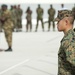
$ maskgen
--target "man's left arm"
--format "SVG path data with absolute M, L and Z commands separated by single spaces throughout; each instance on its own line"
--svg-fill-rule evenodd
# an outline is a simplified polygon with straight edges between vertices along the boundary
M 65 42 L 64 45 L 66 46 L 64 51 L 65 51 L 66 56 L 65 61 L 65 68 L 70 71 L 71 71 L 71 73 L 75 74 L 75 41 L 73 37 L 71 40 L 70 38 L 70 40 Z

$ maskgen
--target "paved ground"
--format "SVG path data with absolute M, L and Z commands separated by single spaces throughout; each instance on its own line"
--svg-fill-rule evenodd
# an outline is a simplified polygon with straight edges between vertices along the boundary
M 57 32 L 50 31 L 52 32 L 44 32 L 40 31 L 38 32 L 30 32 L 32 33 L 28 32 L 29 33 L 24 32 L 20 32 L 18 33 L 14 32 L 13 35 L 13 52 L 7 52 L 1 51 L 0 54 L 0 75 L 57 75 L 57 69 L 58 71 L 57 66 L 58 68 L 57 61 L 58 58 L 57 57 L 58 52 L 57 54 L 59 48 L 60 42 L 61 39 L 63 34 L 56 31 Z M 0 42 L 0 47 L 5 49 L 7 48 L 7 44 L 4 37 L 4 33 L 1 33 L 0 36 L 1 37 Z
M 52 30 L 49 32 L 48 33 L 46 28 L 45 32 L 42 32 L 41 27 L 38 29 L 38 32 L 34 32 L 34 29 L 32 32 L 28 32 L 26 33 L 25 31 L 16 33 L 17 32 L 13 32 L 13 42 L 12 47 L 13 45 L 13 50 L 12 52 L 8 52 L 0 51 L 0 75 L 57 75 L 58 67 L 58 51 L 60 43 L 60 41 L 63 35 L 64 34 L 57 31 L 57 29 L 54 33 Z M 8 46 L 7 45 L 4 35 L 3 31 L 1 34 L 0 32 L 0 48 L 7 49 Z

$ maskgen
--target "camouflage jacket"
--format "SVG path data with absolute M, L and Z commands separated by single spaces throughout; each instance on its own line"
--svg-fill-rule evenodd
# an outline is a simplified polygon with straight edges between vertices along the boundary
M 17 18 L 19 19 L 23 18 L 22 17 L 23 12 L 22 9 L 17 9 Z
M 41 8 L 37 8 L 36 13 L 37 11 L 37 17 L 38 19 L 42 19 L 43 17 L 43 9 Z
M 74 30 L 69 30 L 66 34 L 61 41 L 61 45 L 58 53 L 58 75 L 75 75 L 75 34 Z
M 1 17 L 3 29 L 13 28 L 13 25 L 11 13 L 9 10 L 5 10 L 7 11 L 2 11 L 1 13 Z
M 27 13 L 26 18 L 28 21 L 31 21 L 32 16 L 31 18 L 32 12 L 33 11 L 29 10 L 25 12 Z
M 51 8 L 48 10 L 49 20 L 52 21 L 54 20 L 55 13 L 55 9 L 54 8 Z
M 50 8 L 48 11 L 48 13 L 50 17 L 54 17 L 55 13 L 55 9 L 54 8 Z

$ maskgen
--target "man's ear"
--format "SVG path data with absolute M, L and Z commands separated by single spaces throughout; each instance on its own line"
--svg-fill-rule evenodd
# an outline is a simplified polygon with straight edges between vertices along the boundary
M 69 22 L 66 18 L 65 23 L 66 21 L 66 25 L 68 25 L 68 21 Z

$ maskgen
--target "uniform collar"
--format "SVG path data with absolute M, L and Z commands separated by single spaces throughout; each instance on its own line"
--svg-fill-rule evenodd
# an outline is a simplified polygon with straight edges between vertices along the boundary
M 73 34 L 73 29 L 69 29 L 71 30 L 68 30 L 62 39 L 61 42 L 65 39 L 66 39 L 66 38 L 69 34 Z
M 64 36 L 68 36 L 67 35 L 72 33 L 73 31 L 73 29 L 69 29 L 71 30 L 68 30 Z

